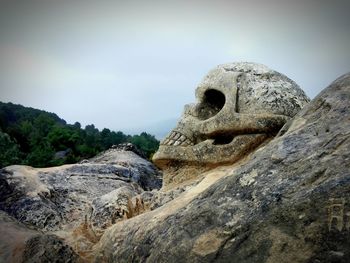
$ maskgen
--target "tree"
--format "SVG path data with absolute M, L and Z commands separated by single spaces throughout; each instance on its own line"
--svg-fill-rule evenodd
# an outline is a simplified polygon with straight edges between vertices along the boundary
M 36 145 L 33 149 L 27 156 L 25 162 L 28 166 L 29 165 L 36 167 L 44 167 L 48 166 L 53 159 L 55 151 L 54 150 L 49 143 L 45 140 L 43 140 L 40 144 Z
M 3 167 L 14 164 L 20 164 L 21 162 L 21 154 L 18 146 L 15 141 L 12 140 L 9 135 L 0 131 L 0 150 L 1 148 L 0 155 L 0 168 Z
M 152 135 L 145 133 L 147 132 L 143 132 L 139 135 L 134 135 L 130 140 L 130 142 L 137 146 L 139 148 L 140 148 L 150 159 L 153 154 L 159 147 L 159 141 Z
M 113 145 L 113 143 L 111 139 L 111 131 L 109 129 L 105 128 L 101 131 L 100 135 L 101 141 L 101 142 L 103 149 L 107 149 Z
M 100 132 L 93 124 L 87 125 L 83 130 L 79 122 L 69 125 L 55 114 L 36 109 L 21 106 L 10 103 L 4 103 L 0 102 L 0 165 L 3 166 L 13 164 L 25 164 L 42 167 L 75 162 L 83 159 L 92 157 L 100 152 L 109 148 L 113 145 L 131 141 L 149 156 L 157 150 L 159 143 L 152 135 L 145 133 L 133 136 L 127 135 L 120 131 L 116 132 L 106 128 Z M 67 151 L 63 158 L 57 158 L 59 151 Z
M 81 124 L 79 122 L 75 122 L 73 125 L 74 128 L 78 130 L 82 129 L 81 128 Z

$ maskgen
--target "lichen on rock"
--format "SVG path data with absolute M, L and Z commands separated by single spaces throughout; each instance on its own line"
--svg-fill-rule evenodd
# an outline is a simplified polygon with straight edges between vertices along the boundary
M 348 262 L 350 258 L 350 150 L 350 106 L 350 72 L 336 80 L 307 105 L 295 116 L 278 136 L 238 163 L 215 168 L 204 173 L 200 182 L 180 194 L 174 199 L 152 211 L 113 226 L 104 233 L 94 252 L 95 262 L 105 259 L 111 262 L 247 262 Z
M 309 99 L 296 83 L 284 75 L 258 63 L 240 62 L 220 65 L 210 71 L 196 89 L 197 104 L 185 105 L 185 110 L 177 125 L 161 143 L 159 149 L 153 157 L 153 161 L 164 171 L 164 179 L 163 188 L 168 189 L 199 175 L 204 171 L 220 165 L 231 164 L 241 159 L 262 144 L 275 136 L 281 127 L 308 103 Z
M 58 253 L 65 253 L 72 256 L 71 263 L 80 258 L 87 260 L 86 256 L 96 242 L 107 228 L 121 220 L 125 220 L 143 212 L 140 206 L 141 201 L 137 197 L 143 192 L 161 188 L 162 179 L 161 174 L 154 165 L 142 157 L 141 153 L 131 144 L 113 147 L 93 158 L 76 164 L 47 168 L 34 168 L 27 166 L 10 166 L 0 170 L 0 210 L 23 226 L 16 243 L 26 247 L 25 252 L 21 250 L 17 253 L 24 253 L 28 262 L 55 262 L 59 258 Z M 14 247 L 15 245 L 10 246 L 11 240 L 1 239 L 0 247 Z M 0 260 L 5 257 L 7 261 L 11 261 L 11 256 L 0 254 Z M 61 262 L 68 262 L 64 254 Z M 3 224 L 9 225 L 0 221 L 0 230 Z M 27 237 L 31 233 L 31 242 Z M 26 225 L 30 229 L 25 231 Z M 12 226 L 16 226 L 15 222 Z
M 216 92 L 222 92 L 225 96 L 225 104 L 229 96 L 238 96 L 239 100 L 229 100 L 234 107 L 243 110 L 233 112 L 234 117 L 227 117 L 219 121 L 218 127 L 240 139 L 231 144 L 221 132 L 213 133 L 221 144 L 208 144 L 215 139 L 196 133 L 198 145 L 203 143 L 198 153 L 209 154 L 202 158 L 187 159 L 182 154 L 187 146 L 193 153 L 196 145 L 189 145 L 178 131 L 171 135 L 176 141 L 165 141 L 155 157 L 156 163 L 167 172 L 165 185 L 160 189 L 160 175 L 154 166 L 127 147 L 112 149 L 97 157 L 79 164 L 41 169 L 19 166 L 8 167 L 0 171 L 0 231 L 0 259 L 4 261 L 31 262 L 224 262 L 250 263 L 255 262 L 298 262 L 302 263 L 331 262 L 350 262 L 350 106 L 350 73 L 339 78 L 309 103 L 303 92 L 288 78 L 261 65 L 249 63 L 234 63 L 220 66 L 210 73 L 197 90 L 199 103 L 191 108 L 202 121 L 197 125 L 207 131 L 216 127 L 210 124 L 221 111 L 219 106 L 224 102 Z M 251 139 L 258 139 L 252 135 L 260 136 L 264 139 L 248 151 L 241 151 Z M 207 165 L 208 156 L 217 150 L 212 147 L 221 147 L 222 154 Z M 240 152 L 239 158 L 230 159 L 232 145 L 238 146 L 232 153 Z M 228 87 L 236 91 L 235 95 L 228 95 L 222 90 Z M 213 100 L 205 97 L 209 94 L 219 97 Z M 173 147 L 171 155 L 166 156 L 168 147 Z M 213 82 L 218 85 L 206 92 Z M 229 125 L 228 129 L 222 126 L 226 120 Z M 234 120 L 238 120 L 238 126 L 234 126 Z M 183 118 L 193 119 L 193 115 Z

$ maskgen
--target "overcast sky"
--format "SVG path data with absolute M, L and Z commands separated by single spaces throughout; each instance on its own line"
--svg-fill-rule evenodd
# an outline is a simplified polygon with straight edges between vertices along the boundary
M 146 130 L 154 133 L 163 125 L 167 129 L 182 112 L 184 104 L 194 102 L 194 89 L 209 70 L 219 64 L 238 61 L 250 61 L 264 64 L 286 75 L 298 83 L 312 99 L 333 80 L 350 70 L 350 1 L 297 0 L 243 1 L 227 0 L 199 1 L 183 0 L 165 1 L 111 1 L 7 0 L 0 0 L 0 101 L 17 103 L 56 113 L 70 123 L 78 121 L 84 126 L 92 123 L 100 129 L 105 127 L 130 133 Z

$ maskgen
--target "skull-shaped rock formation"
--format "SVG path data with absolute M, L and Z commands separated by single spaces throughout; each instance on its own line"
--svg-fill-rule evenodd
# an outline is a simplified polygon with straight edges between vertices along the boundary
M 263 65 L 254 63 L 240 62 L 220 65 L 210 71 L 196 89 L 197 103 L 186 105 L 184 112 L 176 127 L 161 143 L 159 149 L 154 156 L 153 160 L 157 166 L 164 170 L 164 185 L 177 181 L 178 182 L 184 181 L 196 174 L 195 170 L 199 168 L 207 169 L 216 166 L 235 162 L 257 147 L 266 140 L 275 136 L 282 126 L 301 109 L 304 105 L 308 103 L 309 99 L 296 83 L 284 75 L 270 69 Z M 185 167 L 196 167 L 186 174 L 178 175 L 180 170 Z M 167 170 L 171 171 L 171 175 Z

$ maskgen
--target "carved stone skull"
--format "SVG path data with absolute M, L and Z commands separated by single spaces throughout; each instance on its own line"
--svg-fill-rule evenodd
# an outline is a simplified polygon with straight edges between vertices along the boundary
M 218 165 L 232 163 L 243 157 L 266 140 L 274 136 L 285 123 L 289 119 L 295 115 L 310 100 L 296 83 L 285 76 L 260 64 L 242 62 L 220 65 L 210 71 L 196 89 L 197 104 L 186 105 L 184 112 L 176 127 L 161 143 L 159 149 L 152 159 L 158 167 L 165 169 L 174 164 L 214 167 Z

